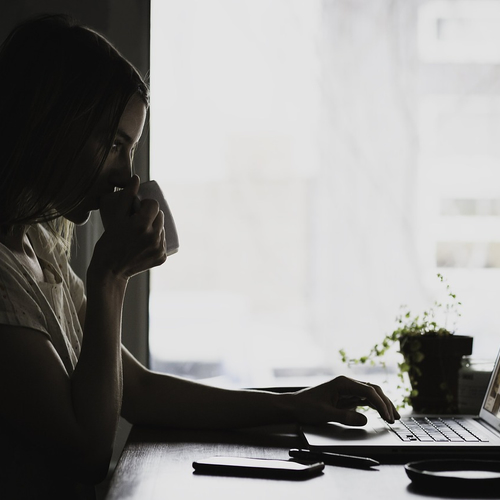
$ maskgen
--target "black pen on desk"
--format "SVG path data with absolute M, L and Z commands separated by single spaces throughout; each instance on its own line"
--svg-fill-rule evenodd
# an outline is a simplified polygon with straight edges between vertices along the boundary
M 367 457 L 363 457 L 340 454 L 323 451 L 313 451 L 305 449 L 291 449 L 288 454 L 293 458 L 301 460 L 315 461 L 319 461 L 323 462 L 327 465 L 333 465 L 356 468 L 362 468 L 366 469 L 381 464 L 377 461 Z

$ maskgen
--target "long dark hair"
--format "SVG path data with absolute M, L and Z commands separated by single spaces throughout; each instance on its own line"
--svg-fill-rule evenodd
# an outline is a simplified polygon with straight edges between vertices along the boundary
M 138 72 L 103 36 L 63 15 L 45 15 L 27 21 L 15 28 L 0 47 L 0 231 L 9 231 L 16 227 L 41 222 L 49 223 L 53 230 L 64 238 L 68 237 L 68 226 L 60 217 L 77 206 L 95 181 L 111 148 L 123 110 L 131 97 L 137 94 L 149 105 L 149 88 Z M 90 141 L 94 143 L 92 158 L 88 158 Z

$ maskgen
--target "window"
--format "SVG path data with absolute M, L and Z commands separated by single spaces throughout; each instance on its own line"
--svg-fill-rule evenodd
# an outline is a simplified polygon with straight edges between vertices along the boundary
M 491 356 L 500 320 L 494 304 L 500 297 L 499 251 L 500 223 L 497 204 L 500 197 L 498 106 L 500 75 L 495 75 L 496 55 L 482 51 L 485 45 L 497 45 L 500 1 L 438 2 L 335 2 L 316 0 L 152 0 L 151 123 L 151 176 L 161 184 L 177 222 L 181 250 L 151 275 L 150 312 L 151 367 L 225 386 L 298 385 L 317 382 L 345 370 L 337 351 L 342 347 L 356 355 L 391 329 L 402 302 L 417 310 L 431 305 L 440 287 L 436 274 L 441 271 L 464 303 L 459 332 L 475 336 L 475 356 Z M 476 47 L 461 58 L 464 40 Z

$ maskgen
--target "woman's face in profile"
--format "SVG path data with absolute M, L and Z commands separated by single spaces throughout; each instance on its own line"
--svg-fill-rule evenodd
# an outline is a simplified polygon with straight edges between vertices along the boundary
M 115 188 L 123 188 L 132 175 L 133 157 L 144 127 L 147 112 L 145 104 L 140 97 L 134 95 L 128 103 L 121 117 L 113 144 L 97 180 L 79 205 L 69 213 L 65 214 L 65 218 L 78 225 L 84 224 L 89 219 L 91 211 L 100 209 L 100 197 L 114 192 Z

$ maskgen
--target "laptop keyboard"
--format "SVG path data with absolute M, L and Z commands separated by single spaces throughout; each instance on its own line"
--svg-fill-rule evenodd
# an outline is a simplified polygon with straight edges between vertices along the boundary
M 450 417 L 449 418 L 443 417 L 407 417 L 399 420 L 389 426 L 398 436 L 401 440 L 411 442 L 488 442 L 487 438 L 478 434 L 477 430 L 467 429 L 466 423 L 463 419 Z

